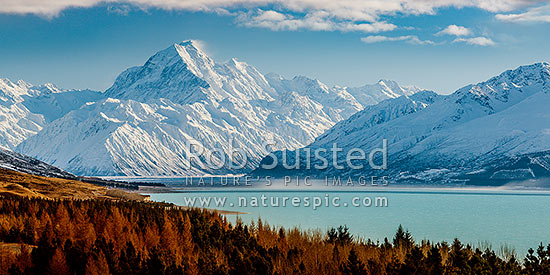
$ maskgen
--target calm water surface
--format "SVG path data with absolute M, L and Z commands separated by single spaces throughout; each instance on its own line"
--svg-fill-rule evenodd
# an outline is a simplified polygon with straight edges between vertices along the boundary
M 355 237 L 383 241 L 384 237 L 391 238 L 400 223 L 411 232 L 416 240 L 446 241 L 451 242 L 454 238 L 478 246 L 482 243 L 489 243 L 493 249 L 497 250 L 503 245 L 511 246 L 519 256 L 523 256 L 529 247 L 536 247 L 541 241 L 545 244 L 550 243 L 550 191 L 538 191 L 512 190 L 489 188 L 485 189 L 443 188 L 347 188 L 323 190 L 314 189 L 238 188 L 188 188 L 175 185 L 173 192 L 161 193 L 149 193 L 152 200 L 169 202 L 179 205 L 186 205 L 190 198 L 212 198 L 210 208 L 242 212 L 246 214 L 226 215 L 233 223 L 238 215 L 247 224 L 260 218 L 271 225 L 324 230 L 346 224 Z M 323 201 L 327 194 L 330 199 L 339 198 L 340 207 L 323 205 L 314 210 L 312 206 L 303 206 L 304 197 L 320 197 Z M 351 202 L 354 197 L 369 197 L 373 201 L 371 206 L 352 207 Z M 286 206 L 273 207 L 269 206 L 271 197 L 277 198 L 290 197 Z M 386 197 L 388 203 L 387 207 L 375 207 L 374 202 L 376 197 Z M 213 197 L 226 198 L 225 205 L 216 207 L 213 201 Z M 299 197 L 302 203 L 299 207 L 292 206 L 290 202 L 292 197 Z M 261 205 L 261 195 L 267 196 L 267 208 Z M 250 206 L 253 197 L 259 199 L 259 206 Z M 245 197 L 248 205 L 239 207 L 239 200 L 243 201 Z M 349 203 L 346 208 L 343 203 Z

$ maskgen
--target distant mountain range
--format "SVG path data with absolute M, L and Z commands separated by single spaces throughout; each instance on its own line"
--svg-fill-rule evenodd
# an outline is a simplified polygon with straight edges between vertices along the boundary
M 437 95 L 426 91 L 386 100 L 374 106 L 367 107 L 328 130 L 307 147 L 312 150 L 319 148 L 329 149 L 334 142 L 344 148 L 362 148 L 366 150 L 380 147 L 383 139 L 388 139 L 388 170 L 375 170 L 370 168 L 339 170 L 329 167 L 323 170 L 308 170 L 303 166 L 299 169 L 285 169 L 280 165 L 274 170 L 257 169 L 254 173 L 264 175 L 312 175 L 318 177 L 341 175 L 350 176 L 388 176 L 391 182 L 456 183 L 473 182 L 498 184 L 507 182 L 550 177 L 550 63 L 539 63 L 507 71 L 484 82 L 464 87 L 447 96 Z M 338 154 L 337 160 L 343 162 L 345 151 Z M 261 161 L 265 164 L 272 163 L 273 159 L 268 157 Z M 280 164 L 282 151 L 274 153 Z M 331 162 L 333 158 L 329 153 L 326 158 Z
M 192 40 L 170 46 L 150 57 L 144 65 L 130 68 L 120 74 L 112 86 L 103 93 L 91 91 L 61 90 L 50 84 L 36 87 L 21 81 L 16 84 L 4 79 L 0 83 L 1 97 L 0 116 L 5 118 L 0 123 L 0 145 L 59 167 L 77 175 L 189 175 L 243 173 L 251 171 L 267 153 L 263 145 L 268 141 L 274 150 L 296 149 L 308 145 L 331 127 L 366 107 L 388 99 L 410 96 L 422 90 L 414 86 L 404 87 L 392 81 L 382 80 L 375 84 L 356 88 L 342 87 L 329 87 L 320 81 L 301 76 L 287 79 L 275 74 L 264 75 L 251 65 L 232 59 L 223 64 L 217 63 L 200 50 Z M 231 154 L 231 147 L 243 149 L 250 160 L 242 169 L 217 169 L 199 164 L 192 156 L 198 151 L 211 152 L 210 162 L 220 167 L 224 159 L 239 164 L 239 155 Z M 190 142 L 199 145 L 189 147 Z
M 21 80 L 15 83 L 8 80 L 0 78 L 0 147 L 13 150 L 19 143 L 42 130 L 49 123 L 58 118 L 90 101 L 95 101 L 103 97 L 102 93 L 88 90 L 62 90 L 56 87 L 52 84 L 47 84 L 39 86 L 34 86 Z
M 394 81 L 382 80 L 375 84 L 358 87 L 330 87 L 317 80 L 301 76 L 288 79 L 273 73 L 264 75 L 249 64 L 233 59 L 225 63 L 216 63 L 190 40 L 171 46 L 153 55 L 141 66 L 130 68 L 120 74 L 112 86 L 104 92 L 85 90 L 62 90 L 51 84 L 34 86 L 23 81 L 0 80 L 0 166 L 37 175 L 66 176 L 64 170 L 78 175 L 121 176 L 158 176 L 253 173 L 257 175 L 309 175 L 314 177 L 376 175 L 389 177 L 391 181 L 402 182 L 445 183 L 484 182 L 503 183 L 516 180 L 550 177 L 550 64 L 539 63 L 507 71 L 484 82 L 464 87 L 449 95 L 441 95 L 412 86 L 401 86 Z M 322 148 L 328 149 L 335 143 L 346 149 L 357 148 L 368 150 L 379 147 L 383 139 L 388 140 L 388 170 L 340 169 L 307 170 L 303 168 L 290 170 L 280 167 L 270 170 L 256 169 L 260 163 L 269 163 L 272 158 L 265 156 L 272 150 L 280 163 L 283 151 L 291 154 L 297 150 Z M 232 154 L 232 148 L 241 148 L 250 161 L 237 170 L 227 164 L 241 162 L 241 154 Z M 337 155 L 339 161 L 345 161 L 345 151 Z M 265 148 L 266 143 L 272 144 L 271 148 Z

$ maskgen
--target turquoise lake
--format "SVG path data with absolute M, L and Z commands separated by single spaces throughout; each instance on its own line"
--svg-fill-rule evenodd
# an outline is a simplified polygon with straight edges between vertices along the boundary
M 411 232 L 416 241 L 427 240 L 438 242 L 444 241 L 451 242 L 455 238 L 478 247 L 485 247 L 488 243 L 492 249 L 498 251 L 503 245 L 513 248 L 518 256 L 523 257 L 530 247 L 536 248 L 541 242 L 546 245 L 550 242 L 550 191 L 509 190 L 497 188 L 371 188 L 335 189 L 325 190 L 292 188 L 288 189 L 245 188 L 183 188 L 179 187 L 165 193 L 148 193 L 153 201 L 164 201 L 184 206 L 189 204 L 190 199 L 194 198 L 197 207 L 199 198 L 212 198 L 208 208 L 242 212 L 245 214 L 227 214 L 228 221 L 235 222 L 238 215 L 246 224 L 255 221 L 259 218 L 273 226 L 296 227 L 306 230 L 311 229 L 325 231 L 329 228 L 341 225 L 347 225 L 356 238 L 360 238 L 383 241 L 386 236 L 390 241 L 400 224 Z M 303 201 L 304 197 L 320 197 L 325 203 L 325 198 L 339 198 L 339 207 L 330 204 L 313 209 L 312 205 L 305 207 Z M 354 197 L 364 198 L 370 197 L 371 206 L 352 207 L 351 202 Z M 376 206 L 374 202 L 377 197 L 387 198 L 387 206 Z M 225 198 L 225 206 L 215 205 L 213 198 Z M 301 206 L 293 206 L 291 200 L 294 196 L 303 202 Z M 279 197 L 279 206 L 274 207 L 269 199 Z M 267 206 L 261 204 L 261 195 L 267 197 Z M 250 205 L 253 197 L 258 198 L 258 205 Z M 286 206 L 282 206 L 281 199 L 289 196 Z M 238 204 L 244 201 L 248 202 L 246 206 Z

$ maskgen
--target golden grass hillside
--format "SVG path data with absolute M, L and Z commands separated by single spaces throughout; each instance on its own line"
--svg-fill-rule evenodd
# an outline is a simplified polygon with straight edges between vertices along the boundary
M 79 181 L 66 179 L 38 176 L 22 173 L 0 168 L 0 194 L 39 198 L 54 199 L 93 199 L 97 198 L 133 200 L 142 201 L 148 197 L 135 193 L 128 192 L 121 190 L 109 189 L 105 187 Z

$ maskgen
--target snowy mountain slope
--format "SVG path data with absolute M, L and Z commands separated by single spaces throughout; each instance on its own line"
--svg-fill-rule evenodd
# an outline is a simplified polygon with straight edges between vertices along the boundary
M 443 97 L 431 91 L 422 91 L 409 96 L 404 95 L 397 98 L 385 100 L 375 105 L 365 107 L 365 109 L 355 114 L 348 119 L 338 123 L 332 128 L 316 139 L 315 144 L 317 146 L 338 142 L 341 134 L 350 135 L 363 132 L 365 130 L 390 121 L 394 119 L 420 111 Z M 337 136 L 335 133 L 339 133 Z
M 71 174 L 64 171 L 63 170 L 40 161 L 30 157 L 28 157 L 12 151 L 0 149 L 0 167 L 15 171 L 29 174 L 49 177 L 68 178 L 74 178 L 74 175 Z
M 399 97 L 403 95 L 411 95 L 423 90 L 415 86 L 400 86 L 397 82 L 389 80 L 380 80 L 375 84 L 354 88 L 346 88 L 346 91 L 354 97 L 361 104 L 365 106 L 368 105 L 373 105 L 379 102 L 389 98 L 395 98 Z
M 247 154 L 258 157 L 259 143 L 264 136 L 271 136 L 280 143 L 293 144 L 272 133 L 263 131 L 251 124 L 236 123 L 233 127 L 226 122 L 238 119 L 230 114 L 221 112 L 218 114 L 207 110 L 208 106 L 197 104 L 190 106 L 177 105 L 167 100 L 160 100 L 156 103 L 145 104 L 131 100 L 106 99 L 69 113 L 64 117 L 54 122 L 36 136 L 31 138 L 19 146 L 18 150 L 48 157 L 42 158 L 47 162 L 81 174 L 94 175 L 118 174 L 129 175 L 193 175 L 206 172 L 198 169 L 194 165 L 189 169 L 187 158 L 190 153 L 188 143 L 199 140 L 203 145 L 208 142 L 228 151 L 229 140 L 235 136 L 235 146 L 247 150 Z M 45 136 L 57 136 L 58 142 L 52 144 Z M 230 172 L 225 168 L 224 173 Z
M 532 162 L 537 162 L 537 158 L 547 163 L 550 156 L 550 116 L 548 112 L 548 105 L 550 101 L 550 90 L 545 89 L 499 112 L 472 120 L 452 128 L 439 131 L 417 144 L 408 151 L 409 156 L 413 154 L 416 164 L 421 163 L 421 167 L 443 167 L 460 176 L 464 176 L 475 171 L 479 178 L 482 174 L 488 178 L 499 179 L 503 177 L 502 173 L 508 171 L 512 180 L 521 175 L 526 178 L 550 176 L 550 166 L 540 163 L 527 163 L 519 168 L 516 164 L 518 159 L 527 158 Z M 532 169 L 539 169 L 536 174 Z
M 358 147 L 368 151 L 379 147 L 383 138 L 388 139 L 388 170 L 379 171 L 365 170 L 336 171 L 332 168 L 318 173 L 324 175 L 341 173 L 348 174 L 358 174 L 371 173 L 390 176 L 395 180 L 431 180 L 452 177 L 460 179 L 476 178 L 505 180 L 506 176 L 523 174 L 525 178 L 550 176 L 550 167 L 547 163 L 550 158 L 550 117 L 547 110 L 550 103 L 550 63 L 538 63 L 507 71 L 482 83 L 467 86 L 448 96 L 440 96 L 429 105 L 414 112 L 401 112 L 402 116 L 396 116 L 392 119 L 385 119 L 371 114 L 372 110 L 397 100 L 388 100 L 358 113 L 346 121 L 341 122 L 316 140 L 310 147 L 315 148 L 329 148 L 335 141 L 340 146 L 346 148 Z M 346 156 L 340 155 L 338 160 L 343 162 Z M 400 103 L 398 109 L 402 109 L 407 104 Z M 311 173 L 304 170 L 296 173 Z M 256 173 L 270 173 L 260 170 Z M 264 162 L 271 162 L 267 158 Z
M 35 91 L 28 89 L 33 86 L 23 81 L 21 81 L 14 83 L 6 79 L 0 79 L 0 146 L 4 148 L 13 148 L 22 141 L 28 137 L 33 135 L 40 131 L 45 124 L 44 119 L 39 115 L 31 113 L 25 106 L 21 104 L 23 95 L 34 94 Z
M 99 92 L 88 90 L 67 90 L 62 92 L 50 93 L 43 93 L 38 96 L 30 97 L 32 96 L 23 96 L 24 100 L 22 103 L 30 112 L 42 115 L 47 123 L 49 123 L 63 116 L 67 113 L 83 105 L 88 102 L 95 102 L 104 98 L 103 94 Z
M 330 88 L 318 80 L 311 79 L 304 76 L 297 76 L 292 79 L 285 79 L 281 76 L 276 74 L 271 73 L 266 75 L 266 79 L 270 86 L 274 88 L 278 93 L 284 96 L 295 93 L 295 96 L 300 96 L 309 98 L 319 103 L 323 106 L 323 111 L 337 117 L 338 121 L 348 117 L 360 110 L 365 106 L 378 103 L 374 102 L 369 104 L 361 104 L 350 94 L 344 89 L 333 87 L 335 88 Z M 341 113 L 339 114 L 335 113 L 330 107 L 335 105 L 341 106 Z M 372 91 L 373 95 L 377 91 Z
M 64 91 L 59 89 L 52 84 L 47 84 L 39 86 L 34 86 L 21 80 L 15 83 L 7 79 L 0 79 L 0 147 L 13 149 L 22 141 L 38 132 L 50 121 L 73 109 L 77 108 L 88 100 L 96 101 L 102 95 L 98 92 L 73 90 L 71 91 Z
M 142 102 L 162 98 L 168 99 L 175 103 L 182 104 L 191 104 L 203 100 L 220 101 L 227 98 L 236 98 L 246 100 L 271 100 L 275 92 L 266 81 L 263 75 L 250 65 L 233 59 L 223 64 L 218 64 L 197 47 L 192 40 L 173 45 L 153 55 L 143 66 L 134 67 L 127 70 L 118 77 L 112 87 L 105 92 L 109 98 L 130 99 Z
M 251 170 L 266 153 L 264 143 L 272 142 L 275 150 L 297 148 L 308 144 L 336 123 L 348 117 L 365 106 L 344 90 L 329 87 L 318 81 L 299 76 L 289 81 L 274 75 L 265 76 L 248 64 L 232 59 L 225 63 L 217 63 L 209 57 L 190 40 L 169 47 L 153 55 L 143 66 L 133 67 L 120 74 L 113 85 L 104 93 L 107 98 L 68 113 L 17 147 L 18 151 L 35 157 L 77 174 L 94 175 L 188 175 L 238 173 Z M 221 163 L 224 158 L 229 159 L 231 146 L 243 149 L 249 157 L 247 165 L 242 169 L 215 169 L 201 166 L 195 160 L 189 165 L 192 153 L 188 147 L 191 142 L 200 144 L 200 149 L 209 152 L 219 149 L 213 158 L 213 163 Z M 386 98 L 402 93 L 401 87 Z

